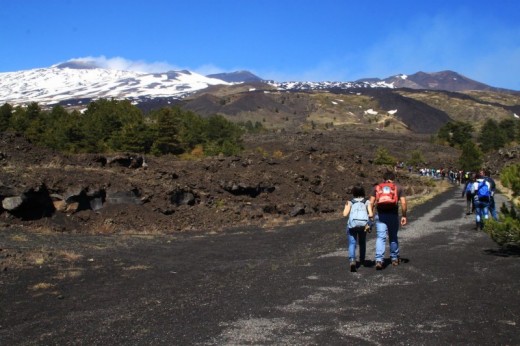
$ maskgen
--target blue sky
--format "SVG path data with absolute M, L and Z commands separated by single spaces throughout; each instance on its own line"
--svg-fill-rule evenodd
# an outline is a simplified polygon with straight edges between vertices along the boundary
M 93 57 L 106 67 L 158 72 L 173 69 L 186 69 L 203 74 L 248 70 L 263 78 L 281 81 L 350 81 L 367 77 L 385 78 L 399 73 L 412 74 L 419 71 L 430 72 L 453 70 L 467 77 L 493 86 L 520 90 L 520 1 L 516 0 L 405 0 L 354 1 L 346 0 L 119 0 L 2 0 L 0 8 L 0 72 L 8 72 L 49 66 L 72 59 Z

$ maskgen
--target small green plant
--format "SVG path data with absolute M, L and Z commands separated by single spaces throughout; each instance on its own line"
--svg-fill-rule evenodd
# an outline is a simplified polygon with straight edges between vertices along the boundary
M 279 159 L 283 157 L 283 152 L 280 150 L 276 150 L 274 151 L 272 156 L 275 158 Z
M 225 205 L 225 201 L 221 199 L 217 199 L 219 200 L 216 200 L 214 204 L 217 209 L 220 209 L 224 207 Z
M 269 154 L 265 149 L 261 147 L 257 147 L 256 150 L 263 158 L 264 156 L 264 158 L 269 156 Z
M 408 163 L 408 164 L 413 166 L 422 165 L 425 161 L 424 157 L 421 151 L 419 150 L 415 150 L 411 152 L 410 160 L 409 158 Z
M 393 165 L 397 162 L 396 158 L 390 155 L 387 149 L 383 147 L 379 147 L 376 152 L 376 156 L 374 162 L 375 164 L 380 165 Z

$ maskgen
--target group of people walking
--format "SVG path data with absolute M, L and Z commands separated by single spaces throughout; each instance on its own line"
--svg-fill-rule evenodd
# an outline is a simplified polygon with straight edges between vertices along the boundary
M 349 264 L 351 272 L 356 272 L 360 265 L 370 266 L 372 262 L 366 261 L 366 234 L 371 231 L 374 225 L 376 229 L 375 264 L 376 270 L 382 270 L 385 264 L 384 259 L 387 237 L 389 241 L 391 266 L 396 266 L 400 264 L 398 235 L 399 227 L 407 224 L 407 201 L 401 186 L 395 182 L 396 177 L 394 172 L 388 171 L 383 174 L 383 182 L 375 184 L 368 198 L 362 185 L 357 183 L 352 189 L 353 198 L 346 202 L 342 215 L 348 219 L 347 227 Z M 494 197 L 496 186 L 488 171 L 481 170 L 477 173 L 467 174 L 462 196 L 466 196 L 466 215 L 475 214 L 476 229 L 483 229 L 485 221 L 491 217 L 498 220 Z M 356 249 L 359 245 L 359 263 L 356 259 Z M 401 216 L 398 215 L 401 208 Z
M 362 185 L 358 184 L 352 188 L 353 198 L 346 202 L 343 212 L 343 216 L 348 217 L 347 230 L 349 245 L 349 262 L 351 271 L 356 272 L 360 264 L 365 266 L 369 264 L 366 260 L 366 234 L 372 229 L 374 224 L 376 229 L 375 266 L 376 270 L 382 270 L 384 266 L 384 259 L 387 237 L 389 238 L 390 248 L 390 257 L 392 266 L 400 265 L 398 231 L 400 226 L 404 226 L 407 222 L 407 203 L 402 187 L 395 182 L 395 172 L 388 171 L 383 176 L 383 182 L 374 185 L 368 199 Z M 356 261 L 356 248 L 359 242 L 359 262 Z M 399 204 L 401 208 L 401 217 L 399 217 Z
M 477 173 L 471 173 L 464 186 L 462 193 L 462 197 L 466 196 L 466 215 L 475 214 L 476 229 L 483 229 L 485 220 L 488 220 L 490 215 L 494 220 L 498 220 L 498 214 L 496 208 L 494 196 L 496 186 L 495 182 L 491 177 L 489 171 L 481 170 Z

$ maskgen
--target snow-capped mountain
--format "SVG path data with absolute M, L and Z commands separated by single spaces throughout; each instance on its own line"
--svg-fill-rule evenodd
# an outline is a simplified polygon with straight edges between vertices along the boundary
M 280 90 L 321 90 L 335 88 L 343 89 L 362 88 L 400 88 L 453 91 L 456 92 L 470 90 L 505 91 L 512 91 L 506 89 L 496 88 L 470 79 L 453 71 L 443 71 L 431 73 L 419 72 L 411 75 L 400 74 L 383 79 L 375 78 L 366 78 L 351 82 L 281 82 L 269 81 L 267 82 Z
M 84 62 L 69 62 L 45 68 L 41 68 L 15 72 L 0 73 L 0 103 L 20 104 L 31 102 L 37 102 L 43 105 L 51 105 L 69 100 L 82 99 L 112 98 L 119 99 L 135 99 L 165 97 L 180 98 L 192 92 L 206 88 L 211 85 L 224 84 L 231 84 L 225 81 L 208 77 L 188 71 L 170 71 L 162 73 L 148 73 L 103 69 Z
M 67 104 L 77 104 L 79 100 L 89 100 L 103 98 L 128 99 L 137 103 L 152 99 L 180 99 L 194 92 L 216 85 L 227 85 L 245 82 L 265 83 L 277 89 L 286 91 L 365 88 L 397 88 L 430 89 L 454 91 L 469 90 L 485 90 L 504 91 L 505 89 L 494 88 L 470 79 L 451 71 L 432 73 L 419 72 L 409 76 L 401 74 L 384 79 L 369 78 L 351 82 L 288 82 L 266 81 L 246 71 L 242 71 L 205 76 L 185 70 L 160 73 L 148 73 L 100 68 L 93 62 L 81 60 L 72 60 L 49 67 L 15 72 L 0 73 L 0 104 L 8 103 L 15 105 L 36 102 L 42 105 Z

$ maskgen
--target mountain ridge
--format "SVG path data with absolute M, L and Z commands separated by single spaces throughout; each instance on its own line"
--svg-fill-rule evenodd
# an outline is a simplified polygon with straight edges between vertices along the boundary
M 136 103 L 154 98 L 166 98 L 181 99 L 191 94 L 215 85 L 227 85 L 239 83 L 263 83 L 282 91 L 294 91 L 325 90 L 334 88 L 345 89 L 370 88 L 404 88 L 454 91 L 481 90 L 518 93 L 517 91 L 493 87 L 477 81 L 472 80 L 453 71 L 444 71 L 429 73 L 420 71 L 411 75 L 400 74 L 382 79 L 378 78 L 365 78 L 350 82 L 341 81 L 307 82 L 290 81 L 284 82 L 265 80 L 248 71 L 240 71 L 212 74 L 205 76 L 186 70 L 149 73 L 101 68 L 92 61 L 71 60 L 44 68 L 0 73 L 0 104 L 11 103 L 15 105 L 36 102 L 46 105 L 62 104 L 80 99 L 84 100 L 104 98 L 129 99 Z

